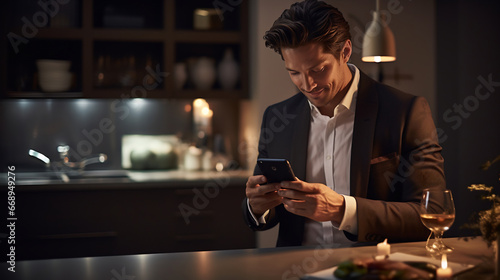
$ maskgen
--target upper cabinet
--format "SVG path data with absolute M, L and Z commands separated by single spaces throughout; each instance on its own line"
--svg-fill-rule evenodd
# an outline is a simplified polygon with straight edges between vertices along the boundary
M 71 0 L 21 1 L 9 0 L 2 12 L 3 38 L 7 38 L 1 47 L 0 74 L 0 97 L 5 98 L 132 98 L 136 97 L 155 98 L 216 98 L 239 99 L 248 97 L 248 2 L 228 0 L 162 0 L 120 1 L 116 0 L 96 1 Z

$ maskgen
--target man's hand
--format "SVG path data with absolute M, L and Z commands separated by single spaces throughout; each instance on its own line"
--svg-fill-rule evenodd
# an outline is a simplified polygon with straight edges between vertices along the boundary
M 284 205 L 286 210 L 292 213 L 309 218 L 316 221 L 322 222 L 327 221 L 331 221 L 339 225 L 342 221 L 345 210 L 345 204 L 344 197 L 323 184 L 315 183 L 308 183 L 297 179 L 296 181 L 281 182 L 281 188 L 278 192 L 278 195 L 282 197 L 282 202 Z
M 253 214 L 259 217 L 266 212 L 266 211 L 275 207 L 282 203 L 282 198 L 276 193 L 281 187 L 280 183 L 275 183 L 260 185 L 266 183 L 266 179 L 264 175 L 250 176 L 246 184 L 246 195 L 249 201 L 250 206 Z

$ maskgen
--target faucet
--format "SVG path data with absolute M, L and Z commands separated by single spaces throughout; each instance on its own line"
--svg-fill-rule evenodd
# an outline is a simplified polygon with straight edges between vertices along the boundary
M 69 158 L 69 154 L 70 148 L 68 145 L 59 145 L 57 148 L 61 160 L 57 162 L 52 162 L 48 157 L 43 154 L 32 149 L 29 150 L 29 155 L 34 157 L 40 160 L 45 163 L 46 167 L 55 171 L 61 178 L 65 182 L 69 182 L 69 178 L 67 172 L 75 171 L 82 172 L 86 166 L 91 164 L 98 163 L 104 163 L 107 159 L 107 155 L 102 153 L 91 157 L 87 157 L 75 162 L 71 162 Z
M 91 164 L 98 163 L 102 163 L 106 161 L 107 159 L 107 155 L 102 153 L 101 153 L 96 156 L 81 159 L 80 161 L 76 162 L 70 162 L 69 159 L 69 153 L 70 147 L 67 145 L 61 145 L 57 147 L 57 151 L 58 151 L 63 164 L 68 167 L 72 169 L 78 169 L 79 171 L 83 171 L 86 166 Z

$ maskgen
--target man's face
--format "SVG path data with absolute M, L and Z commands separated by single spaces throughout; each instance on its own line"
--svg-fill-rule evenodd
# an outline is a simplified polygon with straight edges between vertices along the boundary
M 333 54 L 324 52 L 322 44 L 316 43 L 311 43 L 306 45 L 294 48 L 284 48 L 281 50 L 285 62 L 285 66 L 288 71 L 292 81 L 308 99 L 308 100 L 318 108 L 322 114 L 328 115 L 333 114 L 334 107 L 338 104 L 339 100 L 334 101 L 334 97 L 342 90 L 347 90 L 346 86 L 350 83 L 351 73 L 346 64 L 347 60 L 341 56 L 340 60 L 335 58 Z M 350 55 L 350 48 L 347 53 Z

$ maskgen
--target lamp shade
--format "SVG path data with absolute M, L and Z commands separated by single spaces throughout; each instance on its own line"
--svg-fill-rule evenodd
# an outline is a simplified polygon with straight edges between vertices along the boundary
M 381 16 L 379 11 L 375 11 L 373 14 L 373 20 L 367 30 L 364 36 L 363 42 L 362 53 L 362 61 L 367 62 L 388 62 L 396 60 L 396 51 L 394 35 L 388 26 L 385 21 Z

